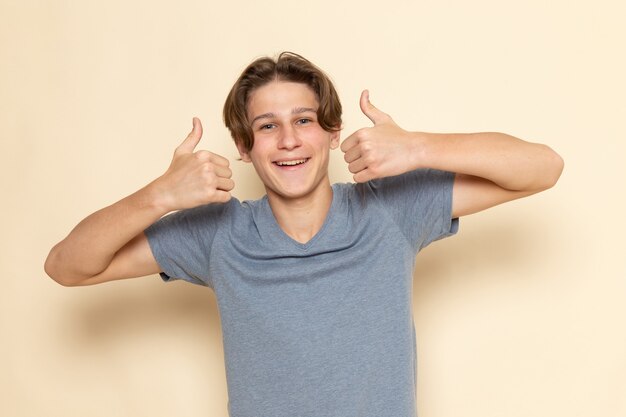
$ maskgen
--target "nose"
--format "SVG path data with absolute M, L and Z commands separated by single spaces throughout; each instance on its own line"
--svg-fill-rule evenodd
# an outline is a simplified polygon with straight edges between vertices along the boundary
M 300 146 L 301 142 L 296 131 L 293 126 L 287 125 L 282 129 L 277 145 L 279 149 L 291 150 Z

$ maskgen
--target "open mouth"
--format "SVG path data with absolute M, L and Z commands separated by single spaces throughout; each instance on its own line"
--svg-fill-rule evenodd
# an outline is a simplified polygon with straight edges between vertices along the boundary
M 280 161 L 275 161 L 274 164 L 280 167 L 292 167 L 304 164 L 311 158 L 302 158 L 304 159 L 299 159 Z

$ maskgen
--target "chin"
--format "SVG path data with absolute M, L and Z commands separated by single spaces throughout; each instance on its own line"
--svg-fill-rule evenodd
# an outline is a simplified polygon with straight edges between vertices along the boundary
M 298 190 L 280 190 L 272 189 L 271 194 L 277 197 L 284 199 L 297 199 L 305 197 L 311 194 L 310 193 L 310 192 Z M 270 194 L 270 192 L 267 193 Z

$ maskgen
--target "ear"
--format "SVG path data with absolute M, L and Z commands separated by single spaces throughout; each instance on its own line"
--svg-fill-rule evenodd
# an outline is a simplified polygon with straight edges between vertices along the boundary
M 241 141 L 236 141 L 236 145 L 242 161 L 247 162 L 251 162 L 250 155 L 249 157 L 249 152 L 245 147 Z
M 339 146 L 340 140 L 340 130 L 336 130 L 331 132 L 330 141 L 330 149 L 334 150 L 335 149 Z

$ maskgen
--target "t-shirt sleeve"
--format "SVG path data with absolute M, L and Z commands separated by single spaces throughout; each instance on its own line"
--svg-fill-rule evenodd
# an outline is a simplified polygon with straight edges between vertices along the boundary
M 369 181 L 368 185 L 385 211 L 390 215 L 401 231 L 417 251 L 436 240 L 453 235 L 457 232 L 459 224 L 458 218 L 452 220 L 452 196 L 455 174 L 451 172 L 429 169 L 419 169 L 401 175 Z
M 209 262 L 213 242 L 227 210 L 228 204 L 210 204 L 191 209 L 179 211 L 165 216 L 145 230 L 148 241 L 153 254 L 162 271 L 160 275 L 166 281 L 181 279 L 195 284 L 213 287 L 209 273 Z

